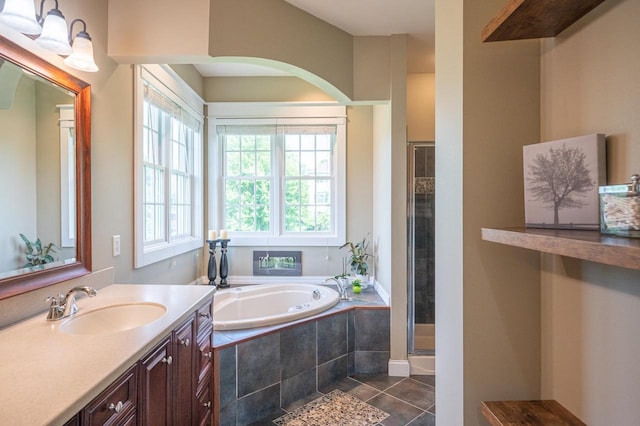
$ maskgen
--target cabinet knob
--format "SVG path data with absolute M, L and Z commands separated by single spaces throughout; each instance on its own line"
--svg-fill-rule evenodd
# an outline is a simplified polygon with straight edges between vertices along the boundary
M 189 347 L 190 345 L 190 339 L 180 339 L 180 344 L 186 347 Z
M 208 352 L 202 352 L 202 356 L 206 358 L 212 359 L 212 352 L 210 351 Z
M 120 413 L 122 410 L 124 405 L 122 401 L 118 401 L 116 404 L 112 403 L 109 404 L 107 408 L 108 408 L 109 411 L 115 411 L 115 413 Z
M 207 318 L 211 318 L 211 314 L 208 312 L 201 313 L 203 312 L 199 313 L 200 316 L 203 317 Z
M 207 402 L 203 403 L 203 406 L 207 408 L 211 408 L 211 402 Z
M 161 362 L 166 364 L 171 365 L 173 360 L 172 361 L 172 356 L 168 356 L 168 357 L 163 358 Z

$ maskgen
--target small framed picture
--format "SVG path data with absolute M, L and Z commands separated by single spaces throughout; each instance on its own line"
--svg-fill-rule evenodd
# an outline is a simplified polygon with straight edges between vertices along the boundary
M 261 251 L 253 250 L 253 275 L 258 276 L 302 276 L 301 251 Z
M 525 213 L 525 226 L 535 228 L 578 229 L 600 229 L 598 187 L 606 184 L 606 161 L 605 134 L 592 134 L 583 136 L 523 146 Z

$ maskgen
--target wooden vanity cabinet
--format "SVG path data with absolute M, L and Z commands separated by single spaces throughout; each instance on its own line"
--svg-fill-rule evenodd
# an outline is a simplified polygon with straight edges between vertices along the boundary
M 213 397 L 212 335 L 213 331 L 211 316 L 212 301 L 210 300 L 202 305 L 164 339 L 70 420 L 65 426 L 85 426 L 106 425 L 111 426 L 212 425 Z
M 140 424 L 144 426 L 167 425 L 190 425 L 211 424 L 212 412 L 211 408 L 212 398 L 211 390 L 212 358 L 211 337 L 212 333 L 211 310 L 211 301 L 208 301 L 193 314 L 181 325 L 172 332 L 170 336 L 153 350 L 140 363 L 140 390 L 139 407 Z

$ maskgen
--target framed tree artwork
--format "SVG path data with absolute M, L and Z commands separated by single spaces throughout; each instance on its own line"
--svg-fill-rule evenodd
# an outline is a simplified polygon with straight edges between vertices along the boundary
M 598 187 L 606 184 L 606 163 L 605 134 L 593 134 L 583 136 L 523 146 L 525 213 L 525 223 L 527 227 L 567 229 L 599 229 L 599 206 Z

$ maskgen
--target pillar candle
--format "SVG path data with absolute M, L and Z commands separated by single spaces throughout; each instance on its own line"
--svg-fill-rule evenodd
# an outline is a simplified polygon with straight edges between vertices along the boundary
M 228 234 L 227 230 L 220 230 L 220 238 L 223 239 L 228 239 Z
M 209 230 L 208 233 L 208 240 L 217 240 L 217 232 L 214 230 Z

